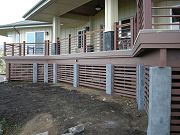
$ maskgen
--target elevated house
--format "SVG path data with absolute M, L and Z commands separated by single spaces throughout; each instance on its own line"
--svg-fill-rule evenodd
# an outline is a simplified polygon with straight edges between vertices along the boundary
M 148 124 L 148 135 L 170 134 L 173 135 L 180 134 L 180 42 L 180 0 L 42 0 L 24 15 L 25 20 L 39 21 L 52 23 L 52 38 L 48 39 L 42 43 L 38 41 L 34 43 L 26 41 L 19 43 L 4 43 L 4 58 L 6 62 L 7 76 L 8 80 L 42 82 L 49 83 L 47 82 L 59 83 L 63 82 L 72 83 L 74 87 L 83 86 L 95 88 L 103 90 L 108 94 L 125 96 L 131 98 L 137 99 L 138 109 L 145 109 L 149 117 Z

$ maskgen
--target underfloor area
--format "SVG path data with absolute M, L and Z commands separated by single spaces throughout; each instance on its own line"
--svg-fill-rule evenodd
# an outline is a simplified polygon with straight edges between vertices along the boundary
M 119 96 L 110 96 L 106 95 L 104 91 L 90 89 L 81 87 L 75 90 L 70 85 L 66 84 L 57 85 L 51 84 L 46 85 L 44 84 L 36 84 L 17 82 L 5 82 L 0 84 L 0 126 L 1 124 L 5 135 L 34 135 L 48 131 L 48 135 L 62 135 L 69 128 L 81 124 L 85 124 L 85 130 L 79 135 L 145 135 L 147 127 L 147 118 L 145 113 L 141 113 L 137 111 L 136 107 L 135 100 L 134 100 Z

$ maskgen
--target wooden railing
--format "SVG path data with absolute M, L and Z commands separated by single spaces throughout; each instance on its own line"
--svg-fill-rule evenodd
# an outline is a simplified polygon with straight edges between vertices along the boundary
M 134 44 L 134 43 L 137 33 L 136 24 L 137 26 L 136 18 L 131 18 L 130 21 L 130 23 L 123 24 L 119 24 L 119 22 L 116 22 L 115 25 L 114 43 L 114 50 L 125 50 L 132 49 Z
M 165 7 L 161 6 L 163 7 L 152 7 L 152 10 L 154 14 L 152 16 L 153 21 L 152 26 L 155 29 L 172 29 L 172 30 L 176 29 L 180 29 L 180 14 L 178 15 L 171 15 L 171 14 L 170 10 L 175 9 L 176 9 L 180 10 L 180 5 L 179 7 L 169 6 L 163 6 Z M 179 21 L 175 22 L 177 21 L 173 22 L 173 19 L 179 19 Z M 158 14 L 159 12 L 162 13 L 163 11 L 163 14 Z
M 74 36 L 70 34 L 69 35 L 67 38 L 60 39 L 61 51 L 65 53 L 68 52 L 69 54 L 74 53 L 90 52 L 94 52 L 98 50 L 98 51 L 102 51 L 103 45 L 103 30 L 98 30 L 94 31 L 91 31 L 85 32 L 81 34 L 79 34 Z
M 51 45 L 49 41 L 50 40 L 47 40 L 43 43 L 26 43 L 25 41 L 22 43 L 4 43 L 4 56 L 21 56 L 36 55 L 50 55 L 51 51 Z

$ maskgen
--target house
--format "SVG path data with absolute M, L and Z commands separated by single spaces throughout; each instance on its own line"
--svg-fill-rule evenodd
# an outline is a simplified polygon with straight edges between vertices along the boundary
M 6 62 L 6 75 L 8 79 L 13 81 L 18 80 L 49 83 L 48 82 L 58 83 L 65 82 L 71 83 L 74 87 L 83 86 L 95 88 L 103 90 L 108 94 L 115 95 L 119 95 L 131 98 L 137 99 L 137 103 L 140 110 L 145 109 L 149 117 L 148 126 L 148 135 L 180 134 L 180 109 L 179 105 L 180 99 L 180 43 L 180 0 L 75 0 L 42 0 L 24 15 L 25 20 L 39 21 L 52 23 L 52 41 L 47 40 L 42 43 L 28 43 L 27 41 L 16 44 L 4 43 L 4 58 Z M 36 53 L 36 49 L 29 53 L 29 45 L 36 47 L 39 45 L 44 46 L 40 53 Z

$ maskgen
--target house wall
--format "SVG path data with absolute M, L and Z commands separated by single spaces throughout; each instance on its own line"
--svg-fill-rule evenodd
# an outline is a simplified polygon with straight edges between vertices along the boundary
M 48 26 L 50 27 L 39 27 L 29 28 L 25 28 L 17 29 L 20 33 L 20 42 L 26 41 L 26 32 L 34 32 L 41 31 L 48 32 L 48 36 L 46 33 L 45 36 L 45 40 L 50 40 L 51 42 L 52 38 L 52 27 Z M 19 40 L 17 38 L 18 33 L 14 31 L 16 30 L 12 29 L 13 30 L 9 31 L 7 35 L 12 38 L 12 42 L 19 42 Z

